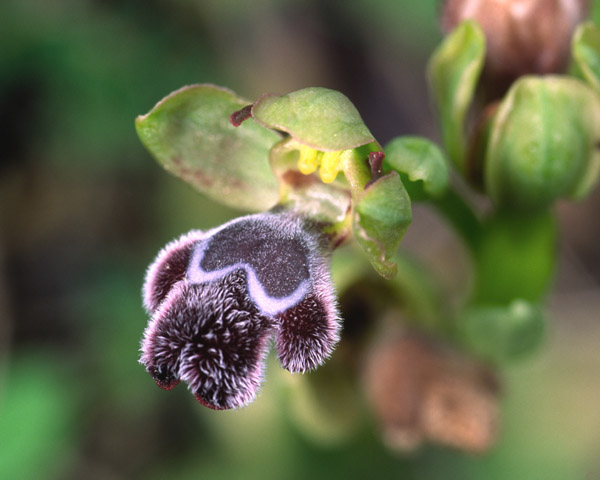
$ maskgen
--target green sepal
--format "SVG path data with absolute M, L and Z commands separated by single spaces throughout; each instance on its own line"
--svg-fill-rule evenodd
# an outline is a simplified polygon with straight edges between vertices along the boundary
M 428 65 L 428 76 L 433 96 L 440 118 L 443 143 L 451 161 L 458 167 L 460 171 L 464 171 L 466 159 L 467 145 L 465 129 L 465 119 L 472 102 L 477 83 L 485 61 L 485 37 L 483 31 L 475 21 L 465 21 L 446 37 L 443 42 L 433 54 Z
M 579 199 L 589 192 L 596 183 L 600 169 L 600 153 L 597 148 L 600 137 L 600 98 L 594 90 L 580 80 L 562 76 L 550 76 L 542 77 L 530 76 L 520 78 L 512 87 L 500 105 L 494 117 L 485 163 L 484 177 L 486 189 L 496 204 L 517 211 L 532 211 L 547 208 L 559 197 Z
M 471 351 L 487 360 L 498 364 L 519 359 L 532 352 L 541 342 L 545 329 L 545 320 L 543 312 L 538 305 L 518 298 L 505 306 L 483 305 L 474 306 L 467 310 L 459 324 L 459 332 L 462 340 Z
M 143 144 L 165 169 L 214 200 L 239 209 L 258 211 L 268 209 L 276 203 L 278 198 L 277 182 L 269 167 L 268 154 L 271 147 L 281 139 L 280 135 L 253 122 L 247 122 L 236 128 L 228 120 L 231 114 L 250 102 L 239 97 L 230 90 L 212 85 L 203 84 L 184 87 L 163 98 L 148 114 L 136 117 L 136 130 Z
M 354 236 L 368 256 L 375 270 L 386 279 L 391 279 L 396 275 L 397 266 L 392 259 L 412 219 L 410 199 L 397 172 L 391 172 L 368 185 L 359 197 L 355 199 L 353 225 Z
M 298 142 L 309 147 L 322 151 L 335 151 L 352 149 L 373 142 L 374 138 L 364 123 L 358 111 L 346 96 L 339 92 L 321 87 L 310 87 L 281 96 L 267 94 L 262 96 L 256 101 L 251 110 L 252 116 L 256 121 L 268 128 L 284 131 L 289 134 Z
M 578 26 L 573 37 L 572 44 L 572 56 L 584 79 L 598 92 L 600 92 L 600 31 L 593 22 L 587 22 Z
M 419 137 L 411 137 L 407 136 L 395 138 L 385 146 L 384 168 L 393 170 L 399 173 L 412 201 L 421 201 L 431 197 L 438 197 L 446 191 L 449 181 L 448 167 L 443 154 L 437 146 L 429 140 Z

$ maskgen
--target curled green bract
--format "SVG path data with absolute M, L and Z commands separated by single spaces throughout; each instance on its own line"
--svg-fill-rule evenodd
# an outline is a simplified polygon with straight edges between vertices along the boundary
M 386 279 L 391 279 L 396 275 L 397 267 L 393 258 L 412 219 L 411 202 L 398 173 L 391 172 L 367 186 L 361 194 L 355 199 L 353 224 L 354 236 L 359 244 L 367 254 L 375 270 Z
M 449 175 L 447 163 L 441 151 L 435 144 L 424 138 L 407 136 L 394 139 L 384 147 L 386 156 L 383 164 L 404 176 L 405 184 L 412 200 L 421 200 L 430 197 L 438 197 L 446 191 L 449 181 Z
M 530 76 L 518 79 L 500 105 L 494 119 L 487 151 L 484 174 L 486 189 L 496 204 L 507 208 L 527 211 L 543 209 L 551 205 L 558 197 L 580 198 L 589 192 L 596 182 L 600 167 L 598 144 L 600 137 L 600 100 L 596 92 L 579 80 L 561 76 L 534 77 Z
M 297 141 L 306 146 L 320 151 L 329 152 L 352 149 L 373 142 L 374 138 L 364 123 L 357 110 L 347 97 L 340 92 L 320 87 L 310 87 L 281 96 L 267 94 L 259 98 L 253 106 L 251 112 L 254 119 L 261 124 L 269 128 L 283 131 L 289 134 Z
M 434 53 L 430 60 L 428 67 L 428 75 L 434 100 L 441 119 L 441 128 L 444 145 L 450 159 L 461 171 L 465 169 L 467 144 L 465 129 L 465 119 L 472 102 L 475 90 L 485 59 L 485 35 L 477 23 L 473 21 L 466 21 L 461 24 L 447 37 Z
M 255 211 L 268 209 L 276 203 L 278 198 L 277 181 L 270 168 L 268 160 L 269 149 L 281 138 L 280 134 L 249 121 L 237 128 L 229 123 L 230 114 L 248 104 L 247 100 L 240 98 L 230 90 L 212 85 L 201 84 L 183 87 L 164 98 L 148 113 L 137 117 L 135 124 L 137 132 L 143 144 L 166 170 L 185 181 L 212 199 L 239 209 Z
M 583 77 L 596 91 L 600 91 L 600 31 L 593 22 L 586 22 L 578 27 L 573 37 L 572 48 L 573 58 Z

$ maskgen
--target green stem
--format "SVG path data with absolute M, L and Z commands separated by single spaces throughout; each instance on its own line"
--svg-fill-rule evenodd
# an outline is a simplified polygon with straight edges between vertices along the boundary
M 410 318 L 416 326 L 430 332 L 443 336 L 447 336 L 451 327 L 447 315 L 447 311 L 440 286 L 428 268 L 416 259 L 404 254 L 398 254 L 393 258 L 398 266 L 398 272 L 395 278 L 390 281 L 390 285 L 406 306 L 410 314 Z
M 430 203 L 436 208 L 453 227 L 468 247 L 472 254 L 475 252 L 479 243 L 482 233 L 482 226 L 481 222 L 471 207 L 460 194 L 451 187 L 449 187 L 445 194 L 440 197 L 430 199 Z
M 546 295 L 555 271 L 557 240 L 557 222 L 553 211 L 548 211 L 524 214 L 510 211 L 497 211 L 487 219 L 483 227 L 482 234 L 474 260 L 475 268 L 475 279 L 473 303 L 505 305 L 518 298 L 534 303 L 538 302 Z

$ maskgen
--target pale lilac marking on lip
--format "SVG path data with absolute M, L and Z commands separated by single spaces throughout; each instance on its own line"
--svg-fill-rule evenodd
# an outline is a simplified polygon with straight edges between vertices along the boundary
M 241 269 L 245 270 L 247 277 L 248 294 L 263 314 L 271 315 L 275 315 L 284 311 L 299 303 L 306 295 L 310 290 L 311 283 L 310 279 L 302 281 L 298 287 L 289 295 L 285 297 L 277 298 L 269 296 L 258 279 L 253 267 L 245 262 L 239 262 L 220 269 L 206 272 L 201 266 L 205 251 L 209 244 L 210 238 L 209 239 L 198 243 L 193 252 L 187 272 L 187 279 L 192 284 L 199 284 L 217 280 L 230 273 L 236 270 Z

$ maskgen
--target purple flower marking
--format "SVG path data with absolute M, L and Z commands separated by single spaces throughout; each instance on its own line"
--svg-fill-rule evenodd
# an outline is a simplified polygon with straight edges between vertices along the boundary
M 239 218 L 207 232 L 193 231 L 170 243 L 162 250 L 148 270 L 144 287 L 144 304 L 151 317 L 142 342 L 142 355 L 140 360 L 161 388 L 171 389 L 183 379 L 200 402 L 213 409 L 227 409 L 246 405 L 254 399 L 262 381 L 265 358 L 269 349 L 269 341 L 273 336 L 281 365 L 292 372 L 304 372 L 320 365 L 331 353 L 339 338 L 340 325 L 334 290 L 329 274 L 326 244 L 314 227 L 291 213 L 266 213 Z

